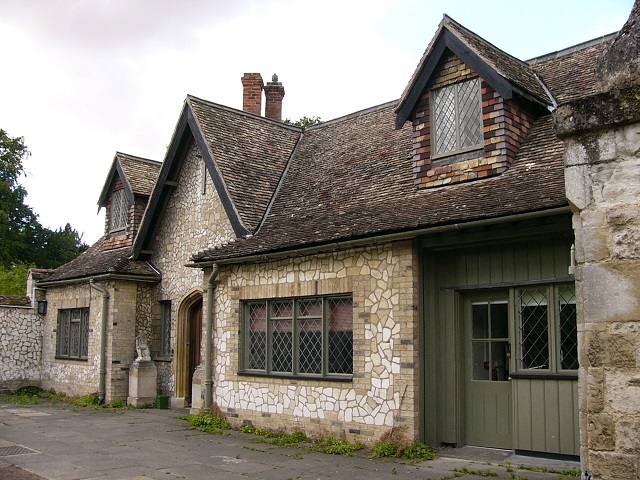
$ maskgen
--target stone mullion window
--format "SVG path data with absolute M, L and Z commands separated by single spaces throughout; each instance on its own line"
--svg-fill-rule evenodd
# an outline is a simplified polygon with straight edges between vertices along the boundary
M 326 377 L 336 375 L 353 375 L 353 303 L 351 297 L 331 297 L 313 297 L 251 301 L 246 302 L 243 309 L 244 346 L 241 357 L 243 361 L 244 371 L 274 375 Z
M 86 360 L 88 356 L 88 346 L 89 334 L 88 330 L 89 318 L 89 308 L 80 308 L 78 309 L 61 309 L 58 313 L 58 321 L 56 343 L 56 357 L 60 358 L 82 360 Z

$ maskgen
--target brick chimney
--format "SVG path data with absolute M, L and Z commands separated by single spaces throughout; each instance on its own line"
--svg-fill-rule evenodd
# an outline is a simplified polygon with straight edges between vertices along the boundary
M 241 79 L 243 86 L 243 110 L 256 115 L 261 115 L 262 105 L 262 91 L 264 87 L 263 79 L 259 73 L 245 73 Z
M 272 81 L 267 83 L 267 84 L 264 88 L 266 100 L 265 111 L 265 116 L 270 119 L 281 122 L 282 120 L 282 102 L 285 92 L 281 82 L 278 82 L 278 77 L 275 73 L 272 77 Z

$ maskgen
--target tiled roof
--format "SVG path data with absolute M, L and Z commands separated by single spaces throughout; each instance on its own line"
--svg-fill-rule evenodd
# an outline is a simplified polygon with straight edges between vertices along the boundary
M 252 232 L 258 227 L 284 171 L 286 165 L 300 136 L 300 129 L 243 112 L 218 105 L 189 95 L 187 101 L 195 116 L 211 156 L 223 178 L 232 201 L 245 226 Z
M 563 143 L 553 135 L 550 115 L 537 121 L 510 169 L 498 177 L 434 189 L 415 190 L 411 165 L 411 127 L 394 130 L 394 103 L 309 129 L 297 150 L 277 199 L 262 229 L 254 236 L 219 248 L 206 250 L 193 256 L 194 261 L 212 261 L 285 250 L 420 228 L 457 223 L 566 206 L 563 170 Z
M 31 299 L 27 296 L 5 295 L 0 295 L 0 306 L 21 307 L 31 307 Z
M 568 50 L 530 60 L 529 62 L 553 94 L 559 104 L 595 93 L 595 64 L 598 57 L 604 50 L 611 35 L 594 41 L 586 42 Z
M 33 279 L 37 280 L 41 280 L 46 278 L 52 274 L 55 270 L 56 269 L 54 269 L 29 268 L 29 273 Z
M 134 194 L 139 195 L 150 196 L 156 181 L 162 163 L 156 161 L 117 152 L 116 156 L 129 183 Z
M 491 65 L 495 71 L 508 80 L 547 104 L 551 104 L 551 100 L 531 68 L 528 64 L 510 55 L 498 48 L 464 27 L 449 17 L 445 16 L 443 22 L 447 29 L 453 32 L 471 49 Z
M 160 281 L 160 275 L 147 261 L 131 260 L 132 248 L 128 247 L 104 251 L 103 246 L 105 237 L 103 237 L 86 251 L 73 260 L 59 267 L 41 283 L 54 282 L 91 277 L 99 275 L 114 274 L 142 277 L 146 278 L 155 277 Z
M 133 195 L 150 196 L 159 173 L 162 163 L 156 161 L 130 155 L 119 152 L 116 152 L 109 171 L 106 177 L 98 202 L 99 207 L 105 206 L 110 193 L 115 176 L 120 176 L 131 201 L 133 201 Z

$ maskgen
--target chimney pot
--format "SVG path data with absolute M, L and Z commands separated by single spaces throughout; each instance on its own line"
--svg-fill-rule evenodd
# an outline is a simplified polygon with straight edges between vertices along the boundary
M 281 122 L 282 120 L 282 101 L 285 94 L 284 86 L 278 80 L 278 76 L 274 73 L 272 77 L 272 81 L 267 83 L 267 84 L 264 88 L 266 100 L 265 109 L 265 116 L 270 119 Z

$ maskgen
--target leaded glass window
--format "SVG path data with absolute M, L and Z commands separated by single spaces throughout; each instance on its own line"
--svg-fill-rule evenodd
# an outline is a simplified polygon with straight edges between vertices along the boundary
M 161 304 L 161 321 L 160 344 L 160 356 L 171 356 L 171 301 L 162 301 Z
M 89 331 L 88 327 L 89 321 L 89 308 L 80 308 L 78 309 L 61 309 L 58 313 L 58 320 L 56 346 L 58 358 L 79 359 L 87 359 L 88 355 L 88 351 Z
M 574 285 L 562 284 L 525 288 L 517 292 L 517 308 L 519 341 L 519 368 L 523 370 L 542 370 L 553 372 L 578 369 L 577 326 L 577 313 Z
M 128 222 L 128 204 L 125 189 L 115 190 L 112 194 L 111 215 L 111 229 L 112 231 L 125 229 Z
M 433 155 L 442 155 L 482 147 L 483 143 L 483 130 L 480 85 L 480 80 L 477 78 L 444 87 L 433 91 L 432 95 Z
M 244 370 L 275 374 L 307 376 L 351 375 L 353 371 L 353 303 L 351 297 L 317 297 L 255 301 L 247 302 L 244 307 Z

